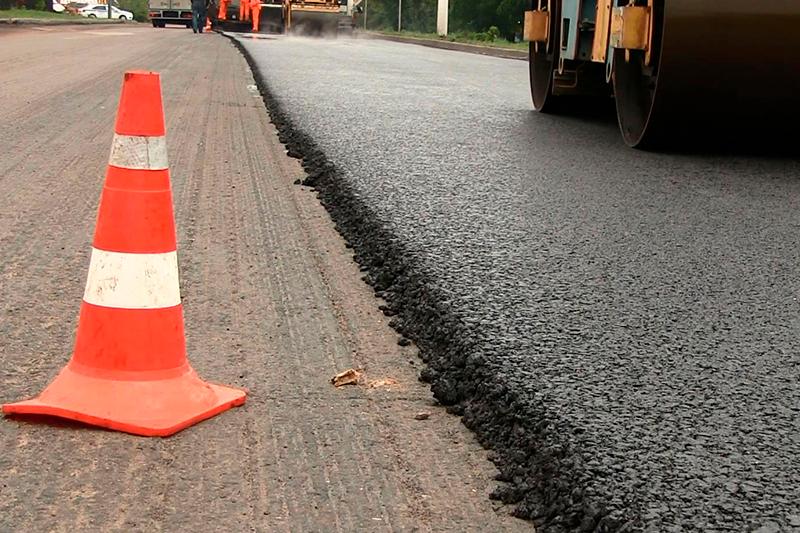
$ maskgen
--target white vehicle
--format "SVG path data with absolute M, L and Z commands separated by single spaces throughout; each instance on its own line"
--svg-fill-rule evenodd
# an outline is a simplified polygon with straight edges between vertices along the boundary
M 54 1 L 52 4 L 52 10 L 57 13 L 61 13 L 65 11 L 65 7 L 61 3 Z
M 89 18 L 108 18 L 108 6 L 96 4 L 94 5 L 88 5 L 79 11 L 80 15 Z M 133 20 L 133 15 L 131 12 L 120 9 L 116 7 L 112 6 L 111 19 L 128 20 Z

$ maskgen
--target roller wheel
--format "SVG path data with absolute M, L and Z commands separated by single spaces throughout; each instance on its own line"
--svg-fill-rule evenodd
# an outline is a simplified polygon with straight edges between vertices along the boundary
M 657 0 L 653 6 L 654 18 L 653 39 L 650 65 L 645 65 L 645 53 L 641 51 L 630 51 L 626 61 L 626 50 L 615 50 L 613 65 L 613 84 L 619 125 L 624 139 L 629 146 L 646 149 L 663 144 L 664 139 L 658 136 L 661 131 L 653 125 L 654 112 L 658 82 L 661 46 L 664 28 L 664 0 Z M 642 1 L 636 1 L 640 5 L 647 5 Z
M 636 0 L 641 5 L 649 1 L 652 7 L 653 19 L 652 47 L 649 66 L 642 51 L 615 51 L 612 75 L 619 122 L 626 144 L 647 149 L 715 147 L 729 152 L 734 146 L 749 151 L 781 149 L 797 154 L 796 135 L 788 135 L 800 122 L 800 107 L 796 103 L 800 88 L 796 65 L 800 64 L 800 2 L 784 0 L 650 0 Z M 627 4 L 629 0 L 616 0 L 617 5 Z
M 529 73 L 532 98 L 535 109 L 541 112 L 554 112 L 559 97 L 553 94 L 553 81 L 559 58 L 559 24 L 561 0 L 532 0 L 530 6 L 536 10 L 540 5 L 550 11 L 550 27 L 548 43 L 529 43 Z

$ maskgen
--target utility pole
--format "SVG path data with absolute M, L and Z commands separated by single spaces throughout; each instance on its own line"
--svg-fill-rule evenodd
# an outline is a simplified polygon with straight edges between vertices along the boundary
M 437 32 L 439 36 L 446 37 L 448 33 L 449 0 L 438 0 L 437 27 Z
M 401 32 L 402 28 L 402 0 L 398 0 L 398 32 Z
M 367 28 L 367 24 L 368 8 L 368 0 L 364 0 L 364 29 L 366 32 Z
M 110 21 L 112 18 L 112 0 L 107 0 L 107 17 Z

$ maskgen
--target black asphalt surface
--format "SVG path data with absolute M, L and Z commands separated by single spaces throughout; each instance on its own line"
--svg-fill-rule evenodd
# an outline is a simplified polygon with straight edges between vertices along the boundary
M 531 111 L 526 63 L 372 40 L 239 39 L 258 71 L 273 117 L 291 151 L 304 156 L 310 179 L 389 308 L 398 329 L 419 342 L 429 367 L 423 374 L 441 401 L 451 406 L 493 451 L 504 482 L 493 496 L 518 505 L 518 514 L 533 519 L 540 531 L 757 531 L 761 533 L 800 530 L 800 304 L 800 163 L 788 156 L 644 153 L 624 147 L 612 117 L 552 117 Z

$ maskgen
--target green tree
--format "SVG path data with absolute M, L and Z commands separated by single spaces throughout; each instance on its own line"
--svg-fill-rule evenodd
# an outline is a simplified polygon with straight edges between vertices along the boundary
M 522 33 L 522 29 L 524 17 L 524 12 L 527 4 L 526 0 L 501 0 L 496 10 L 497 19 L 495 24 L 503 35 L 510 40 L 514 39 L 515 35 Z
M 522 23 L 527 0 L 450 0 L 450 32 L 455 32 L 480 34 L 491 40 L 494 36 L 494 31 L 490 32 L 490 28 L 496 27 L 500 35 L 511 40 L 522 31 Z M 436 28 L 437 0 L 402 0 L 403 12 L 403 29 L 412 31 L 433 32 Z M 367 0 L 368 29 L 387 30 L 397 28 L 398 0 Z
M 125 10 L 132 12 L 135 20 L 143 22 L 148 20 L 148 4 L 147 0 L 118 0 L 118 7 Z
M 436 10 L 437 0 L 402 0 L 402 25 L 403 29 L 411 31 L 430 32 L 435 31 L 436 21 Z M 399 0 L 368 0 L 367 6 L 368 28 L 382 30 L 397 29 Z
M 451 26 L 456 30 L 478 32 L 487 32 L 490 27 L 495 26 L 500 30 L 500 34 L 509 39 L 513 39 L 515 34 L 521 32 L 524 13 L 527 2 L 526 0 L 451 0 Z

